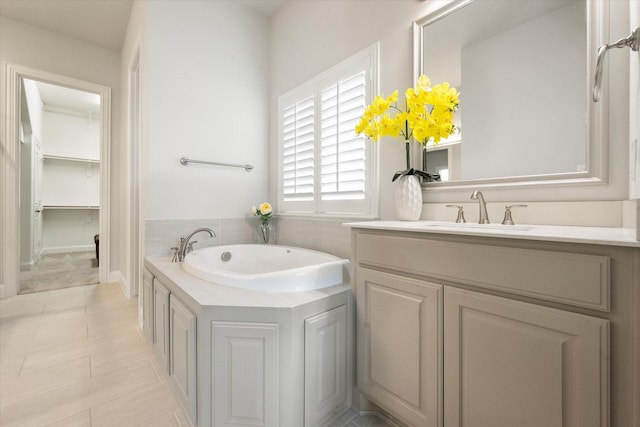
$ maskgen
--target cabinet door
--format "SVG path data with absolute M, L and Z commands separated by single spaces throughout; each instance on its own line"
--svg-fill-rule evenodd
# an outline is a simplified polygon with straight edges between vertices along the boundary
M 447 287 L 445 291 L 445 315 L 444 319 L 445 427 L 528 427 L 602 427 L 608 425 L 608 321 L 592 317 Z
M 212 321 L 212 349 L 211 366 L 213 385 L 213 401 L 211 418 L 215 427 L 247 426 L 252 425 L 268 427 L 279 427 L 278 402 L 278 324 L 266 323 L 232 322 Z
M 143 334 L 149 341 L 153 343 L 153 276 L 151 272 L 145 269 L 143 273 L 143 279 L 141 296 L 142 300 L 142 314 Z
M 341 306 L 305 320 L 305 426 L 309 427 L 322 425 L 337 412 L 347 409 L 347 313 L 346 306 Z
M 178 397 L 193 423 L 196 422 L 196 358 L 196 317 L 172 294 L 170 298 L 170 332 L 169 336 L 170 348 L 169 364 L 170 364 L 169 376 Z
M 442 426 L 442 380 L 441 369 L 442 341 L 441 328 L 442 286 L 399 276 L 359 268 L 356 273 L 358 325 L 358 386 L 361 391 L 386 410 L 402 421 L 412 426 Z
M 155 277 L 153 285 L 153 346 L 159 362 L 165 371 L 168 372 L 169 352 L 169 290 Z

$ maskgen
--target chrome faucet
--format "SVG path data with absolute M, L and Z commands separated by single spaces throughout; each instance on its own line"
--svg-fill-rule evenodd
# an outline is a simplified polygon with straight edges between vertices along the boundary
M 479 204 L 479 219 L 478 224 L 489 224 L 490 222 L 487 211 L 486 207 L 486 203 L 483 194 L 477 190 L 472 193 L 470 198 L 473 200 L 478 200 Z
M 181 237 L 180 242 L 180 246 L 177 253 L 177 261 L 180 262 L 184 261 L 185 256 L 192 250 L 192 243 L 190 243 L 191 238 L 196 234 L 200 232 L 206 232 L 212 237 L 216 236 L 215 232 L 211 229 L 207 228 L 198 228 L 187 236 L 185 237 Z

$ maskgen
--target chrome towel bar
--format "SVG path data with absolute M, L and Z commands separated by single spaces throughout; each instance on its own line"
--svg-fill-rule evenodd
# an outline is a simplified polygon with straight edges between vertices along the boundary
M 214 162 L 198 160 L 190 159 L 186 157 L 182 157 L 179 162 L 186 167 L 190 163 L 195 163 L 211 165 L 231 167 L 241 168 L 245 169 L 245 171 L 249 172 L 253 169 L 253 165 L 247 164 L 243 165 L 239 164 L 234 164 L 218 162 Z

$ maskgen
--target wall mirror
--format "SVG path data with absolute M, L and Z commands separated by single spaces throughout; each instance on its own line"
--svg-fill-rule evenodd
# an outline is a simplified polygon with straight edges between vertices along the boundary
M 608 32 L 607 2 L 589 2 L 585 0 L 541 0 L 519 1 L 489 0 L 457 0 L 414 23 L 414 75 L 427 74 L 434 84 L 447 81 L 461 92 L 461 104 L 455 118 L 461 132 L 442 144 L 430 147 L 433 167 L 441 172 L 448 181 L 440 183 L 427 183 L 424 188 L 490 185 L 505 186 L 574 184 L 607 180 L 606 110 L 592 103 L 589 96 L 593 78 L 593 54 Z

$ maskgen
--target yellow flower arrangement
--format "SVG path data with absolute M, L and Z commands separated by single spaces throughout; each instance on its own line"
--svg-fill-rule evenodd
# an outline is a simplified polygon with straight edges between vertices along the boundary
M 388 136 L 395 137 L 403 135 L 406 145 L 407 170 L 396 173 L 394 180 L 399 176 L 417 174 L 428 180 L 439 180 L 439 176 L 429 174 L 426 170 L 426 164 L 423 165 L 424 171 L 416 171 L 410 168 L 409 143 L 412 137 L 422 144 L 426 154 L 426 144 L 432 140 L 436 145 L 444 138 L 449 137 L 456 129 L 453 122 L 454 112 L 458 109 L 459 99 L 459 93 L 446 82 L 432 87 L 429 78 L 425 75 L 421 75 L 415 88 L 410 88 L 405 91 L 406 105 L 405 112 L 397 108 L 398 90 L 394 91 L 391 96 L 387 97 L 376 96 L 372 104 L 365 108 L 364 114 L 355 129 L 357 134 L 364 134 L 377 142 L 381 137 Z M 393 118 L 388 110 L 396 110 Z
M 272 219 L 273 210 L 272 205 L 268 202 L 264 202 L 257 207 L 252 205 L 251 211 L 255 216 L 259 216 L 263 222 L 268 222 Z

